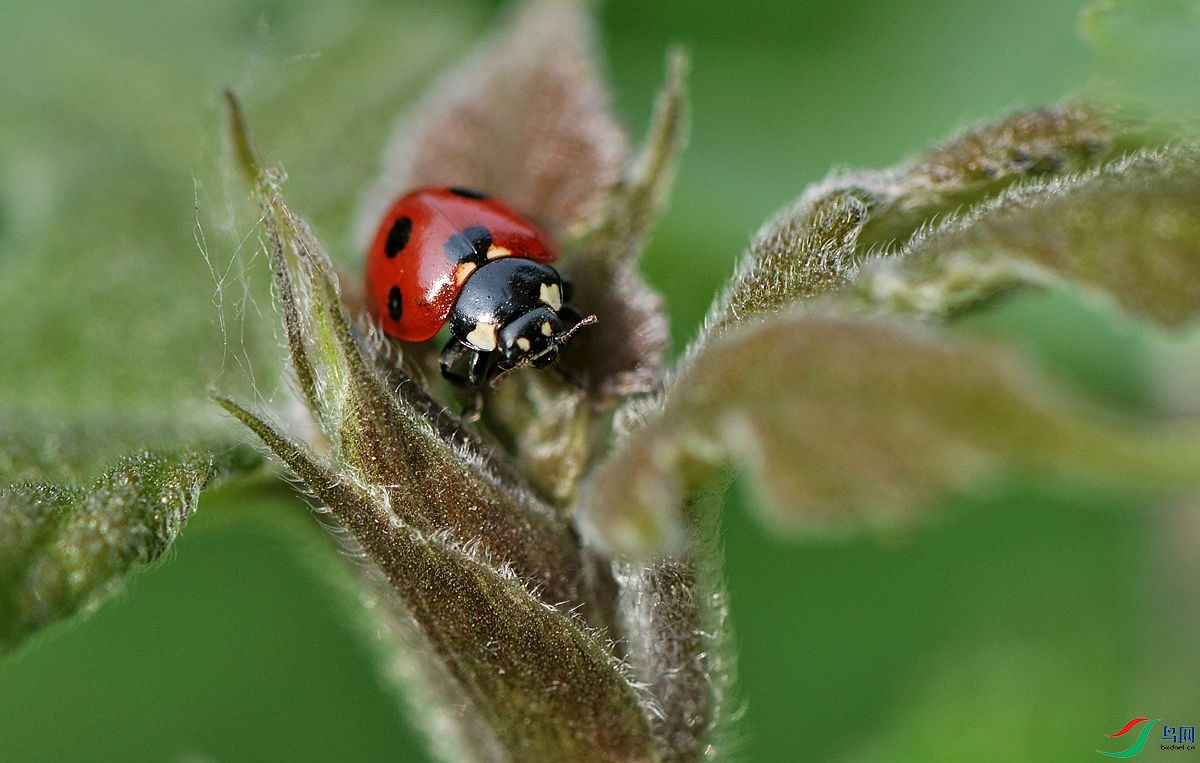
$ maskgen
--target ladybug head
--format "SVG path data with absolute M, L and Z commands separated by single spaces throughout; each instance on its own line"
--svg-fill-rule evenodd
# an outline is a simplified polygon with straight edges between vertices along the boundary
M 498 332 L 498 348 L 506 365 L 513 367 L 529 362 L 537 368 L 547 367 L 557 360 L 559 348 L 569 334 L 565 332 L 562 321 L 555 312 L 545 307 L 538 307 L 511 321 Z

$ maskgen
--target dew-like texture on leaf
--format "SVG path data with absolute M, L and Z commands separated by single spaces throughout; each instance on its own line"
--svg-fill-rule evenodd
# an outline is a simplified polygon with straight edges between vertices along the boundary
M 364 198 L 357 239 L 364 244 L 387 204 L 409 188 L 427 185 L 459 185 L 499 196 L 558 235 L 581 234 L 594 223 L 620 179 L 628 157 L 625 136 L 610 111 L 608 92 L 599 70 L 593 24 L 580 3 L 573 0 L 529 0 L 518 7 L 505 26 L 458 67 L 443 77 L 400 123 L 379 180 Z
M 625 552 L 645 554 L 671 535 L 659 523 L 681 521 L 679 505 L 732 463 L 748 468 L 775 521 L 794 530 L 853 527 L 855 522 L 908 525 L 921 517 L 919 511 L 938 498 L 968 490 L 1002 470 L 1026 471 L 1126 489 L 1165 490 L 1193 489 L 1200 475 L 1200 433 L 1142 426 L 1108 417 L 1052 390 L 1045 381 L 997 347 L 870 320 L 851 321 L 809 313 L 787 315 L 742 330 L 709 349 L 672 389 L 662 414 L 601 468 L 589 492 L 588 523 L 594 534 Z
M 896 301 L 924 290 L 935 308 L 939 306 L 928 285 L 946 281 L 951 268 L 960 274 L 953 279 L 961 293 L 964 282 L 973 288 L 968 300 L 950 293 L 939 312 L 949 312 L 1019 283 L 1045 283 L 1061 279 L 1104 294 L 1128 312 L 1176 328 L 1194 319 L 1200 307 L 1200 150 L 1189 146 L 1141 153 L 1079 176 L 1021 187 L 915 238 L 895 262 L 881 263 L 863 285 L 875 298 Z
M 0 652 L 6 652 L 43 627 L 99 605 L 118 589 L 125 575 L 161 556 L 195 509 L 200 492 L 215 474 L 211 459 L 202 455 L 160 456 L 145 454 L 127 458 L 86 488 L 29 483 L 14 485 L 0 492 Z

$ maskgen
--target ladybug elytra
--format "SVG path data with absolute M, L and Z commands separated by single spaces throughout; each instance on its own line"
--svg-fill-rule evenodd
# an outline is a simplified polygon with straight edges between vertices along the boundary
M 558 258 L 558 248 L 546 234 L 504 202 L 468 188 L 434 187 L 417 189 L 399 198 L 384 216 L 366 260 L 366 285 L 369 308 L 386 335 L 410 342 L 428 341 L 449 321 L 451 336 L 441 353 L 442 376 L 460 387 L 476 388 L 526 363 L 542 369 L 555 363 L 560 349 L 578 328 L 595 321 L 594 315 L 584 319 L 568 302 L 570 288 L 549 263 Z

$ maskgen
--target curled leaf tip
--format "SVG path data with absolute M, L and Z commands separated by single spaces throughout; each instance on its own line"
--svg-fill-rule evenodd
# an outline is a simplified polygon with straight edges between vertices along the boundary
M 1175 329 L 1194 321 L 1200 310 L 1200 215 L 1195 201 L 1200 193 L 1200 148 L 1184 144 L 1160 150 L 1143 150 L 1085 173 L 1039 181 L 1014 188 L 958 216 L 949 218 L 913 237 L 885 271 L 909 297 L 923 292 L 937 298 L 924 301 L 943 313 L 957 312 L 1014 285 L 1039 286 L 1065 282 L 1105 296 L 1128 312 Z
M 253 145 L 240 100 L 231 88 L 223 88 L 222 95 L 226 106 L 229 134 L 236 164 L 241 172 L 244 181 L 252 185 L 261 177 L 261 167 Z

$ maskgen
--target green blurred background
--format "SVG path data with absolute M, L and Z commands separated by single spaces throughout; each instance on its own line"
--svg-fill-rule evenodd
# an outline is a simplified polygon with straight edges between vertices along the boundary
M 394 116 L 490 26 L 494 3 L 219 2 L 4 3 L 0 17 L 0 421 L 68 430 L 78 422 L 120 423 L 131 444 L 214 427 L 206 385 L 234 388 L 252 376 L 269 399 L 279 390 L 270 369 L 236 347 L 272 348 L 264 267 L 227 268 L 249 226 L 232 222 L 221 142 L 220 86 L 238 88 L 269 159 L 288 168 L 290 199 L 344 262 L 356 258 L 347 245 L 358 192 L 369 182 Z M 957 504 L 920 533 L 829 542 L 775 538 L 757 523 L 739 485 L 722 519 L 745 714 L 734 734 L 740 754 L 749 761 L 1086 760 L 1117 746 L 1103 736 L 1137 715 L 1194 725 L 1200 717 L 1196 686 L 1197 522 L 1185 515 L 1045 483 L 1017 482 Z M 645 271 L 669 298 L 676 347 L 685 342 L 755 227 L 834 166 L 879 167 L 897 162 L 956 128 L 1010 108 L 1058 99 L 1101 71 L 1077 33 L 1078 2 L 1035 0 L 1005 3 L 776 1 L 650 3 L 610 0 L 599 12 L 619 112 L 637 135 L 645 124 L 667 45 L 680 41 L 693 53 L 693 130 L 673 200 L 645 257 Z M 121 596 L 90 617 L 40 637 L 0 664 L 0 761 L 425 760 L 353 622 L 354 605 L 321 572 L 318 533 L 290 492 L 267 484 L 246 483 L 211 493 L 163 565 L 136 577 Z M 1142 408 L 1149 399 L 1146 331 L 1067 295 L 1011 300 L 966 322 L 967 329 L 1018 337 L 1065 382 L 1117 407 Z

